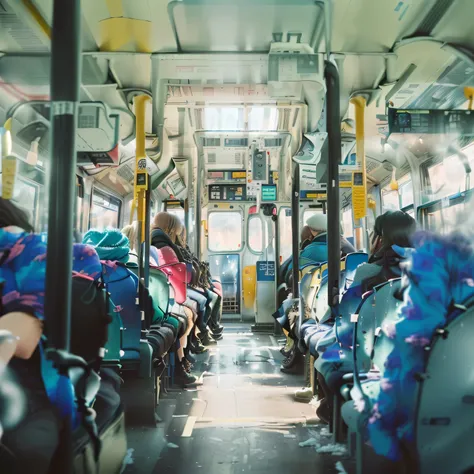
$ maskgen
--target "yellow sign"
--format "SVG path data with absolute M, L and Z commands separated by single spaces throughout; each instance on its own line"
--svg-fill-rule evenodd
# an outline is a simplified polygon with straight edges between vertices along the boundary
M 327 195 L 326 194 L 316 193 L 309 193 L 305 196 L 309 199 L 327 199 Z
M 244 180 L 247 176 L 247 174 L 244 170 L 244 172 L 232 172 L 232 178 L 235 179 L 240 179 L 244 178 Z
M 15 178 L 16 174 L 17 161 L 14 156 L 9 155 L 2 158 L 2 197 L 5 199 L 12 199 L 14 191 Z

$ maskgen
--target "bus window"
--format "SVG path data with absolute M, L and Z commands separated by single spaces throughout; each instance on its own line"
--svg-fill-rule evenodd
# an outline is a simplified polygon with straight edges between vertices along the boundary
M 167 212 L 174 215 L 179 218 L 182 224 L 185 225 L 185 213 L 184 209 L 180 208 L 170 208 L 165 212 Z
M 382 189 L 382 202 L 383 212 L 398 210 L 404 210 L 406 211 L 414 205 L 414 193 L 412 180 L 410 174 L 405 174 L 402 178 L 398 179 L 398 190 L 392 190 L 390 183 Z
M 250 250 L 255 253 L 261 253 L 263 250 L 263 225 L 261 217 L 257 215 L 249 216 L 248 225 L 248 245 Z
M 279 216 L 278 221 L 280 241 L 279 240 L 280 250 L 280 254 L 282 263 L 292 255 L 292 221 L 291 210 L 290 208 L 282 207 L 279 212 Z
M 22 209 L 27 212 L 29 221 L 34 225 L 36 224 L 37 214 L 36 209 L 37 205 L 38 193 L 38 186 L 29 181 L 18 176 L 17 181 L 15 185 L 13 198 L 12 201 L 16 204 Z
M 352 208 L 347 208 L 349 209 L 344 210 L 342 214 L 342 218 L 343 228 L 344 237 L 353 237 L 353 221 Z
M 400 204 L 402 209 L 414 205 L 414 195 L 413 184 L 411 178 L 404 183 L 399 185 Z
M 382 202 L 383 212 L 389 211 L 400 210 L 400 205 L 399 192 L 396 190 L 385 190 L 385 188 L 382 192 Z
M 428 168 L 428 174 L 431 186 L 431 194 L 433 199 L 438 199 L 452 195 L 464 190 L 465 180 L 466 173 L 460 159 L 454 155 L 446 158 L 441 162 L 433 165 Z
M 242 246 L 242 220 L 240 212 L 230 211 L 228 212 L 211 212 L 208 219 L 208 231 L 209 235 L 208 240 L 208 250 L 215 252 L 225 252 L 240 251 Z
M 119 218 L 121 206 L 121 201 L 117 198 L 113 197 L 93 188 L 89 227 L 94 229 L 103 230 L 110 228 L 119 228 Z

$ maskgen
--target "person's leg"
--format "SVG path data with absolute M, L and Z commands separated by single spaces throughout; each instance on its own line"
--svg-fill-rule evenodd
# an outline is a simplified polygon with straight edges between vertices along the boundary
M 329 425 L 332 415 L 333 409 L 333 393 L 327 384 L 324 378 L 321 373 L 317 372 L 317 376 L 318 384 L 323 394 L 323 398 L 321 399 L 320 404 L 316 412 L 317 416 L 324 422 Z

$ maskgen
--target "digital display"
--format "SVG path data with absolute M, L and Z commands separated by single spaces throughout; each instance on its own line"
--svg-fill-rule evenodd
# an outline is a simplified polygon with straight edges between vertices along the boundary
M 246 198 L 246 187 L 243 185 L 210 185 L 209 188 L 209 201 L 244 201 Z
M 275 185 L 262 185 L 261 188 L 261 196 L 262 202 L 275 202 L 277 199 L 277 186 Z
M 354 173 L 353 176 L 353 186 L 363 186 L 363 173 Z

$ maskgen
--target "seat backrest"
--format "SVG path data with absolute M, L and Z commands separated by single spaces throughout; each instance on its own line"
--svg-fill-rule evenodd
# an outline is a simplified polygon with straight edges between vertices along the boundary
M 159 267 L 157 268 L 160 270 L 166 275 L 173 289 L 175 301 L 179 304 L 183 304 L 187 298 L 187 268 L 185 263 L 180 263 L 174 251 L 171 247 L 164 247 L 157 250 Z
M 363 264 L 368 262 L 368 253 L 359 252 L 349 254 L 345 257 L 346 265 L 345 263 L 344 286 L 346 290 L 350 287 L 354 279 L 354 276 L 359 265 Z
M 323 277 L 320 285 L 314 300 L 313 307 L 313 313 L 317 321 L 320 321 L 326 313 L 328 306 L 328 294 L 327 277 Z
M 357 313 L 357 324 L 355 328 L 354 338 L 355 342 L 354 346 L 355 366 L 355 371 L 358 373 L 368 372 L 371 367 L 371 356 L 375 334 L 375 329 L 374 325 L 375 317 L 375 291 L 372 291 L 365 295 L 359 306 Z
M 474 308 L 473 307 L 459 314 L 443 329 L 436 332 L 427 351 L 427 363 L 418 394 L 416 421 L 416 446 L 421 474 L 437 472 L 463 473 L 474 467 L 474 452 L 472 448 L 472 429 L 474 417 L 474 367 L 472 363 L 474 359 L 474 345 L 471 338 L 474 333 Z
M 371 341 L 368 341 L 368 348 L 371 352 L 372 365 L 382 372 L 387 358 L 394 346 L 394 341 L 389 336 L 394 323 L 398 318 L 398 312 L 402 301 L 395 296 L 400 291 L 401 279 L 394 279 L 380 285 L 375 288 L 375 303 L 374 338 L 372 341 L 372 347 L 370 347 Z
M 103 279 L 114 303 L 121 316 L 124 327 L 123 337 L 122 342 L 125 353 L 127 357 L 139 357 L 140 340 L 142 327 L 142 317 L 138 299 L 138 278 L 131 270 L 120 264 L 115 262 L 103 262 Z

